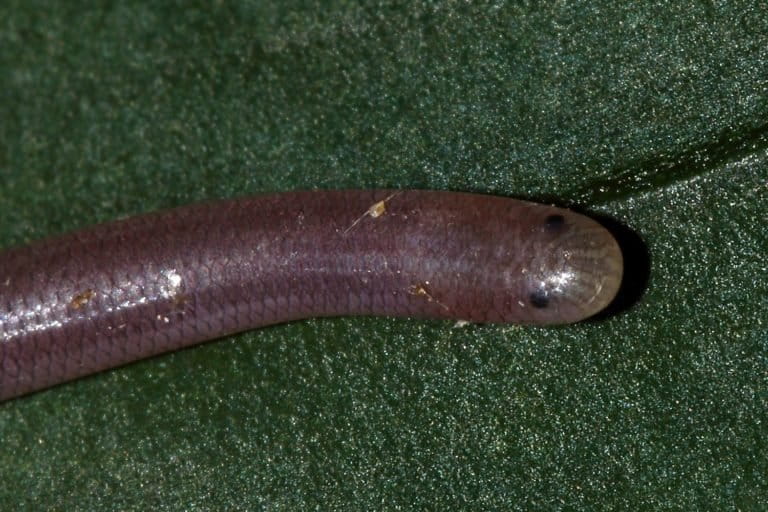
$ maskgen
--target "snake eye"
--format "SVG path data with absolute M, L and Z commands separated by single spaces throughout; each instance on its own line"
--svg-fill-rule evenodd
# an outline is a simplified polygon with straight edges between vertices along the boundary
M 563 215 L 558 214 L 554 214 L 549 216 L 545 219 L 545 223 L 544 225 L 547 232 L 555 233 L 561 231 L 565 224 L 565 220 Z
M 543 309 L 547 307 L 549 303 L 549 298 L 548 293 L 544 290 L 539 289 L 529 294 L 529 301 L 532 306 L 538 309 Z

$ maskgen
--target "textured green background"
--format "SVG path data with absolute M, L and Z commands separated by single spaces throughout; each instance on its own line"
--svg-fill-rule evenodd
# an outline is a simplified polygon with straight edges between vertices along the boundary
M 766 510 L 768 506 L 768 54 L 768 9 L 763 1 L 585 2 L 344 1 L 198 2 L 6 0 L 0 3 L 0 245 L 9 245 L 116 217 L 202 199 L 298 188 L 413 187 L 477 191 L 555 202 L 614 217 L 643 236 L 652 262 L 647 292 L 633 309 L 606 321 L 555 329 L 485 326 L 452 329 L 448 323 L 382 319 L 313 320 L 268 328 L 135 365 L 0 405 L 0 509 L 71 510 L 134 509 L 404 510 L 409 508 Z

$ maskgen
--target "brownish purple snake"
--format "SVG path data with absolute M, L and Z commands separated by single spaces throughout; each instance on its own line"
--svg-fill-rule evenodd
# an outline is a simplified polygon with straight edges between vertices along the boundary
M 614 298 L 622 277 L 622 254 L 613 236 L 597 222 L 571 211 L 507 198 L 463 193 L 402 190 L 296 192 L 199 204 L 103 224 L 0 253 L 0 401 L 92 373 L 246 329 L 314 316 L 357 315 L 387 315 L 543 325 L 576 322 L 599 312 Z

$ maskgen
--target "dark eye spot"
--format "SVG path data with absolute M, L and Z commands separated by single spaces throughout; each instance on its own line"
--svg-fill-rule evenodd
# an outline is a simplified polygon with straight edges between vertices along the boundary
M 547 307 L 549 303 L 549 298 L 547 292 L 543 290 L 538 290 L 533 292 L 529 296 L 529 301 L 532 306 L 539 309 L 542 309 Z
M 558 232 L 562 230 L 565 224 L 565 220 L 563 216 L 559 214 L 555 214 L 548 216 L 545 220 L 545 229 L 549 232 Z

